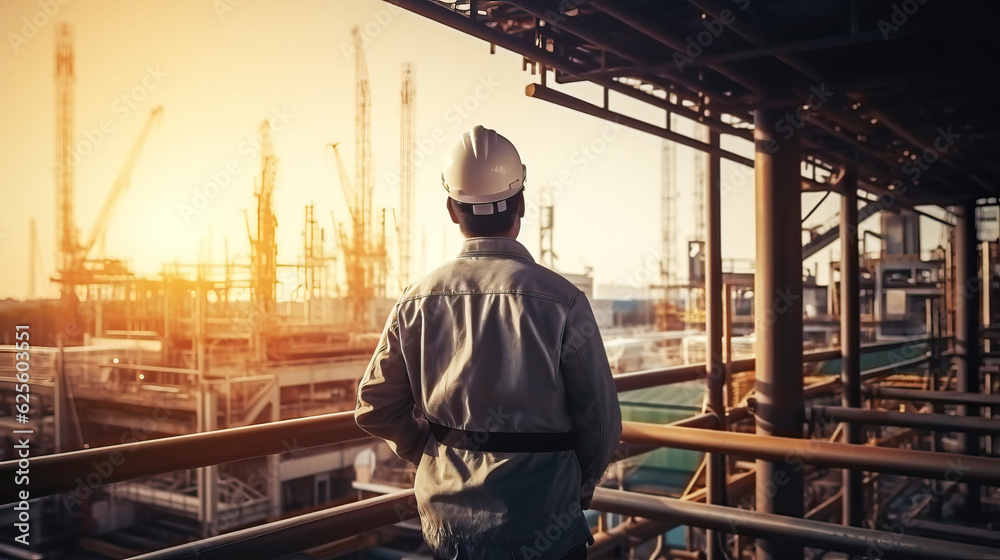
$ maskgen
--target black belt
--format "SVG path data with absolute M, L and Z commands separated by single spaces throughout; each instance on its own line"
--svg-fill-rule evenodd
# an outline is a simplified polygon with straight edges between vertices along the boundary
M 508 432 L 492 432 L 470 431 L 443 426 L 429 421 L 431 432 L 438 442 L 444 445 L 460 449 L 498 453 L 515 453 L 548 452 L 571 450 L 575 449 L 576 439 L 576 432 L 542 433 Z

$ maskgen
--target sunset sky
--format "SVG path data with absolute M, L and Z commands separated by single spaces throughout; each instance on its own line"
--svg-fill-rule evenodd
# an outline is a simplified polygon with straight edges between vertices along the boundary
M 301 254 L 304 206 L 313 201 L 321 226 L 332 236 L 331 210 L 339 221 L 348 217 L 333 158 L 324 148 L 330 142 L 343 142 L 344 158 L 353 175 L 354 112 L 353 59 L 348 49 L 353 25 L 364 30 L 371 83 L 376 208 L 398 206 L 400 68 L 405 61 L 414 63 L 416 79 L 415 219 L 412 250 L 415 273 L 433 268 L 457 252 L 462 237 L 446 216 L 440 172 L 447 147 L 474 123 L 494 128 L 515 143 L 528 169 L 529 210 L 520 239 L 538 259 L 538 219 L 533 209 L 545 184 L 555 189 L 555 247 L 560 272 L 581 272 L 590 265 L 598 285 L 656 278 L 649 266 L 660 254 L 661 140 L 525 96 L 524 87 L 538 78 L 523 70 L 520 56 L 501 49 L 491 56 L 488 44 L 377 0 L 339 0 L 286 2 L 201 0 L 135 2 L 103 0 L 69 2 L 50 18 L 37 0 L 5 0 L 0 6 L 0 19 L 7 44 L 0 48 L 3 100 L 0 106 L 0 185 L 4 203 L 0 209 L 0 297 L 24 298 L 28 292 L 29 219 L 36 219 L 44 279 L 52 274 L 55 253 L 54 130 L 54 38 L 56 22 L 69 22 L 75 29 L 77 146 L 82 155 L 76 168 L 75 221 L 85 239 L 127 153 L 152 109 L 162 105 L 165 113 L 146 144 L 127 193 L 122 197 L 107 232 L 104 256 L 125 259 L 139 274 L 156 275 L 164 262 L 193 263 L 202 255 L 221 263 L 226 240 L 231 255 L 250 255 L 243 211 L 254 217 L 253 183 L 260 165 L 252 140 L 264 118 L 272 121 L 279 160 L 275 200 L 280 262 L 294 264 Z M 754 248 L 753 177 L 751 169 L 724 162 L 723 258 L 752 259 Z M 692 151 L 679 148 L 678 256 L 693 233 Z M 663 113 L 612 94 L 611 108 L 660 124 Z M 588 84 L 560 87 L 563 91 L 597 102 L 602 91 Z M 833 195 L 808 223 L 827 222 L 840 204 Z M 725 138 L 729 148 L 752 157 L 750 142 Z M 227 184 L 213 198 L 205 188 L 213 179 Z M 39 283 L 40 296 L 57 293 L 47 280 Z M 804 213 L 820 195 L 803 196 Z M 110 133 L 98 130 L 106 118 Z M 238 172 L 226 171 L 233 160 Z

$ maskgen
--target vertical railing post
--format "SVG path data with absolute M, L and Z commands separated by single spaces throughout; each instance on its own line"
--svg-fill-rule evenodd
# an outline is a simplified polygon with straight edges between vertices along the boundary
M 857 185 L 857 168 L 853 164 L 847 166 L 840 182 L 842 198 L 840 229 L 841 254 L 840 305 L 840 341 L 842 360 L 841 380 L 843 385 L 842 406 L 861 409 L 860 352 L 860 318 L 859 273 Z M 860 527 L 864 516 L 862 471 L 855 469 L 844 469 L 843 476 L 842 520 L 844 525 Z M 843 428 L 844 442 L 854 444 L 862 443 L 860 423 L 846 423 Z
M 953 208 L 958 220 L 954 229 L 955 248 L 955 292 L 954 297 L 956 317 L 955 326 L 956 330 L 955 343 L 959 358 L 957 362 L 957 391 L 980 393 L 979 370 L 980 365 L 979 330 L 980 291 L 984 288 L 978 273 L 976 214 L 976 207 L 974 201 Z M 970 516 L 977 516 L 980 509 L 980 485 L 968 484 L 967 507 Z M 980 454 L 979 435 L 965 434 L 964 439 L 964 452 L 969 455 Z M 966 405 L 959 408 L 968 416 L 979 416 L 979 407 Z

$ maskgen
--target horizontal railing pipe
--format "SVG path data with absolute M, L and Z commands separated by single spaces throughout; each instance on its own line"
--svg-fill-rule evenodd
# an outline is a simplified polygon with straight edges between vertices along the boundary
M 381 496 L 244 529 L 132 557 L 130 560 L 177 560 L 186 559 L 211 560 L 229 560 L 237 557 L 243 560 L 269 560 L 417 517 L 416 505 L 412 488 Z
M 814 419 L 824 419 L 838 423 L 842 422 L 884 426 L 906 427 L 939 431 L 950 431 L 979 434 L 1000 434 L 1000 420 L 985 418 L 926 413 L 912 413 L 816 405 L 811 408 Z
M 809 547 L 851 553 L 869 557 L 940 560 L 1000 560 L 1000 550 L 991 548 L 840 525 L 722 506 L 683 501 L 675 499 L 597 487 L 592 504 L 594 509 L 666 522 L 673 522 L 749 536 L 791 540 Z
M 309 447 L 349 441 L 371 437 L 356 425 L 353 410 L 256 425 L 139 441 L 30 458 L 30 488 L 32 498 L 81 488 L 88 491 L 101 485 L 156 474 L 212 465 L 278 453 L 293 453 Z M 20 462 L 16 459 L 0 463 L 0 478 L 13 481 Z M 17 499 L 17 488 L 12 484 L 0 485 L 0 503 L 8 503 Z
M 105 484 L 150 475 L 205 466 L 327 444 L 340 443 L 369 437 L 354 423 L 353 412 L 347 411 L 256 425 L 126 443 L 115 445 L 31 458 L 32 496 L 37 497 L 81 488 L 87 490 Z M 693 364 L 624 374 L 615 377 L 616 389 L 624 391 L 704 378 L 705 364 Z M 864 376 L 871 376 L 930 360 L 929 355 L 921 358 L 868 371 Z M 806 387 L 807 398 L 825 393 L 836 387 L 837 379 Z M 0 476 L 12 480 L 20 467 L 17 459 L 0 463 Z M 18 498 L 14 486 L 5 485 L 0 488 L 0 503 L 10 503 Z M 804 354 L 803 360 L 829 359 L 839 354 L 839 350 L 825 350 Z M 746 407 L 730 410 L 730 422 L 751 416 Z M 901 341 L 887 344 L 869 345 L 867 349 L 884 349 L 905 344 Z M 703 419 L 682 419 L 682 427 L 684 422 L 707 422 Z M 748 362 L 752 368 L 753 359 L 733 363 Z M 921 339 L 907 343 L 920 343 Z
M 657 444 L 667 447 L 744 456 L 773 461 L 789 461 L 796 464 L 807 464 L 838 468 L 849 468 L 951 481 L 974 482 L 1000 487 L 1000 459 L 904 449 L 885 448 L 863 445 L 835 443 L 811 439 L 800 439 L 659 425 L 635 422 L 623 422 L 622 441 L 636 444 Z
M 699 363 L 626 373 L 614 376 L 614 382 L 618 393 L 652 387 L 697 380 L 705 377 L 706 367 L 704 363 Z
M 866 370 L 861 373 L 861 381 L 869 381 L 883 377 L 897 372 L 902 369 L 910 368 L 921 365 L 931 361 L 932 357 L 929 353 L 912 359 Z M 842 385 L 842 379 L 838 376 L 830 379 L 812 384 L 805 387 L 803 391 L 805 399 L 815 398 L 830 393 Z
M 869 388 L 869 395 L 874 398 L 925 402 L 945 404 L 965 404 L 977 406 L 1000 406 L 1000 395 L 976 393 L 945 391 L 917 390 L 874 385 Z
M 621 392 L 701 379 L 705 378 L 706 368 L 705 363 L 695 363 L 619 374 L 614 377 L 617 390 Z M 921 338 L 911 340 L 869 344 L 862 346 L 862 353 L 868 353 L 889 350 L 909 345 L 923 344 L 929 342 L 931 338 Z M 840 359 L 841 355 L 839 348 L 806 352 L 803 353 L 803 363 L 811 363 Z M 752 371 L 755 367 L 755 358 L 750 358 L 731 361 L 730 369 L 732 373 Z M 911 359 L 898 363 L 899 368 L 915 363 Z M 875 368 L 871 372 L 880 371 L 884 368 Z M 891 369 L 895 364 L 885 367 Z

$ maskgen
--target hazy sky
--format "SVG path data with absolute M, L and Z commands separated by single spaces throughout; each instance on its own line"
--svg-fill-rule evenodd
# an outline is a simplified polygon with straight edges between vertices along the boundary
M 398 206 L 401 64 L 414 63 L 416 80 L 415 221 L 413 231 L 414 272 L 432 268 L 456 253 L 462 238 L 446 216 L 440 173 L 447 146 L 474 123 L 494 128 L 514 142 L 528 168 L 527 192 L 529 210 L 520 239 L 538 259 L 537 202 L 542 186 L 549 185 L 555 196 L 555 246 L 558 270 L 576 273 L 591 265 L 597 283 L 652 283 L 660 253 L 661 140 L 525 96 L 524 87 L 538 78 L 523 70 L 520 56 L 501 49 L 491 56 L 488 44 L 377 0 L 341 0 L 280 2 L 221 0 L 132 2 L 103 0 L 69 2 L 50 18 L 35 0 L 6 0 L 0 4 L 0 20 L 7 44 L 0 48 L 3 101 L 0 105 L 0 187 L 4 204 L 0 208 L 0 297 L 25 297 L 28 291 L 29 219 L 36 219 L 44 279 L 52 274 L 55 251 L 54 134 L 54 22 L 69 22 L 75 28 L 77 149 L 75 219 L 82 238 L 86 238 L 124 160 L 152 108 L 163 105 L 164 115 L 147 142 L 127 193 L 121 199 L 107 232 L 104 256 L 125 259 L 137 273 L 155 275 L 164 262 L 192 263 L 202 254 L 221 262 L 226 240 L 231 255 L 250 255 L 244 213 L 255 216 L 253 182 L 260 168 L 254 138 L 261 121 L 269 118 L 276 129 L 274 142 L 279 160 L 275 200 L 280 262 L 294 264 L 301 254 L 304 205 L 315 202 L 317 218 L 332 238 L 332 219 L 348 218 L 334 160 L 324 146 L 339 141 L 353 177 L 354 85 L 350 28 L 362 26 L 371 81 L 376 208 L 392 208 Z M 723 258 L 753 259 L 753 175 L 751 169 L 724 162 Z M 678 148 L 678 256 L 693 233 L 693 151 Z M 611 108 L 662 124 L 663 113 L 612 93 Z M 587 83 L 560 89 L 599 103 L 601 91 Z M 827 221 L 840 204 L 833 195 L 809 222 Z M 725 138 L 729 148 L 752 157 L 750 142 Z M 56 293 L 47 281 L 41 281 L 40 295 Z M 805 212 L 819 195 L 804 195 Z

